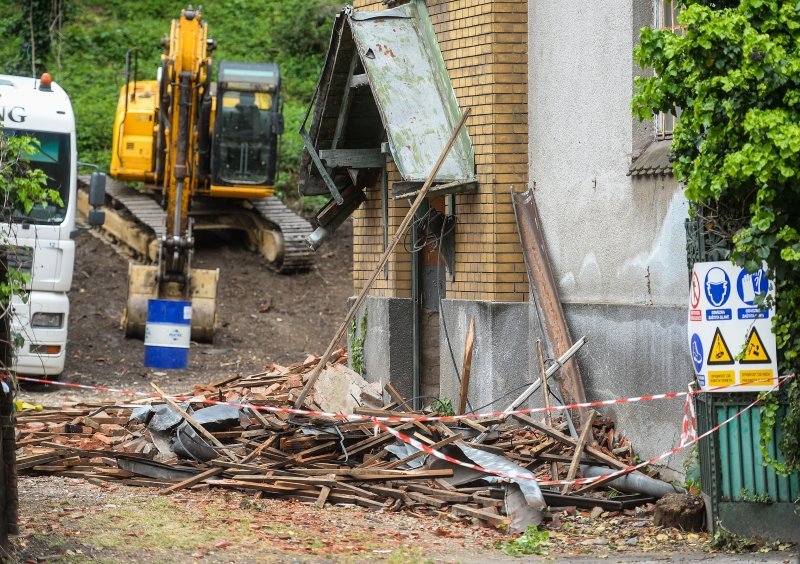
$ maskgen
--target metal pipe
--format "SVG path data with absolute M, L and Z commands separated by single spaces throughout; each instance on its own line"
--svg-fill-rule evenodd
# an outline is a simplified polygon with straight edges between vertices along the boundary
M 564 362 L 568 361 L 587 341 L 587 337 L 582 337 L 559 358 L 556 363 L 549 367 L 545 372 L 545 377 L 549 378 L 552 375 L 562 367 Z M 514 411 L 535 392 L 536 392 L 541 385 L 541 378 L 539 378 L 521 393 L 504 411 L 504 413 L 509 413 Z M 482 443 L 491 432 L 499 427 L 499 422 L 485 431 L 481 433 L 474 439 L 470 442 L 477 443 Z M 571 425 L 571 434 L 575 434 L 574 425 Z M 570 424 L 572 423 L 571 418 L 567 417 Z M 501 416 L 501 420 L 506 419 Z
M 653 497 L 659 498 L 672 493 L 683 493 L 686 491 L 681 487 L 656 479 L 650 477 L 640 472 L 631 472 L 631 473 L 623 475 L 605 484 L 606 485 L 623 492 L 630 493 L 639 493 Z M 597 477 L 607 475 L 616 471 L 608 468 L 593 466 L 581 465 L 580 469 L 584 477 Z
M 411 224 L 412 238 L 411 266 L 412 302 L 412 394 L 414 410 L 419 410 L 421 406 L 421 355 L 421 310 L 422 294 L 420 252 L 415 252 L 419 244 L 419 234 L 416 222 Z M 415 219 L 424 214 L 421 210 L 428 207 L 428 203 L 425 199 L 415 215 Z
M 548 378 L 560 369 L 564 363 L 571 359 L 578 350 L 587 342 L 587 338 L 584 336 L 574 343 L 562 356 L 558 358 L 556 363 L 550 366 L 545 373 Z M 535 392 L 536 392 L 541 385 L 541 378 L 538 379 L 519 395 L 509 406 L 504 412 L 509 412 L 514 411 Z

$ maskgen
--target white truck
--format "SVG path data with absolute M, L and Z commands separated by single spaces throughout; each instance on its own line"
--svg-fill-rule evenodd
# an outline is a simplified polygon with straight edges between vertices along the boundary
M 75 121 L 70 101 L 66 93 L 45 74 L 39 79 L 0 75 L 0 121 L 2 125 L 2 135 L 31 136 L 40 142 L 39 152 L 28 156 L 31 165 L 44 171 L 47 177 L 47 186 L 58 191 L 64 206 L 52 204 L 38 205 L 28 214 L 21 210 L 4 210 L 0 219 L 0 248 L 10 266 L 30 274 L 25 296 L 12 297 L 11 336 L 21 336 L 15 351 L 13 368 L 17 374 L 56 379 L 62 374 L 65 365 L 69 308 L 68 292 L 72 281 L 75 255 L 75 230 L 77 167 Z M 106 177 L 96 172 L 92 177 L 91 204 L 102 203 Z M 90 218 L 90 224 L 102 224 L 103 212 L 94 212 Z

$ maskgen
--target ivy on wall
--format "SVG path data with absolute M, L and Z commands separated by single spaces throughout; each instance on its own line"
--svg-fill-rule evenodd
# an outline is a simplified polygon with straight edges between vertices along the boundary
M 732 237 L 732 259 L 752 273 L 766 260 L 777 294 L 773 329 L 777 339 L 780 374 L 800 373 L 800 52 L 800 4 L 795 0 L 684 0 L 679 18 L 681 33 L 643 28 L 640 42 L 633 54 L 638 65 L 655 70 L 653 76 L 636 78 L 632 110 L 642 120 L 651 119 L 654 112 L 681 109 L 672 144 L 674 175 L 683 185 L 693 211 L 724 209 L 743 225 Z M 784 473 L 800 471 L 800 387 L 796 379 L 789 384 L 789 414 L 785 417 L 780 447 L 786 462 L 776 468 Z M 771 439 L 775 417 L 764 417 L 762 440 Z M 774 399 L 763 413 L 774 413 Z

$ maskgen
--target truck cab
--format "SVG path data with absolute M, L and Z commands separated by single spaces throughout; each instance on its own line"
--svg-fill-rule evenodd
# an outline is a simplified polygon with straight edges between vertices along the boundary
M 49 379 L 57 378 L 64 370 L 69 314 L 68 292 L 72 282 L 76 243 L 72 238 L 75 228 L 77 165 L 75 122 L 70 101 L 65 91 L 47 77 L 41 79 L 0 75 L 0 119 L 3 135 L 29 136 L 39 140 L 40 152 L 28 156 L 31 165 L 44 171 L 47 177 L 47 187 L 59 191 L 64 206 L 54 204 L 38 205 L 27 214 L 22 210 L 5 210 L 0 219 L 0 245 L 9 265 L 29 274 L 25 295 L 12 297 L 11 337 L 19 335 L 23 343 L 16 348 L 13 369 L 20 375 L 44 376 Z

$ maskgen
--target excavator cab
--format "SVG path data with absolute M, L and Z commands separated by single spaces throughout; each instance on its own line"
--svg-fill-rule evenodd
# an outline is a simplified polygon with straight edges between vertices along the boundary
M 216 197 L 253 198 L 273 195 L 278 149 L 278 137 L 283 131 L 280 97 L 280 78 L 278 65 L 222 61 L 219 66 L 216 96 L 216 109 L 211 167 L 211 195 Z

